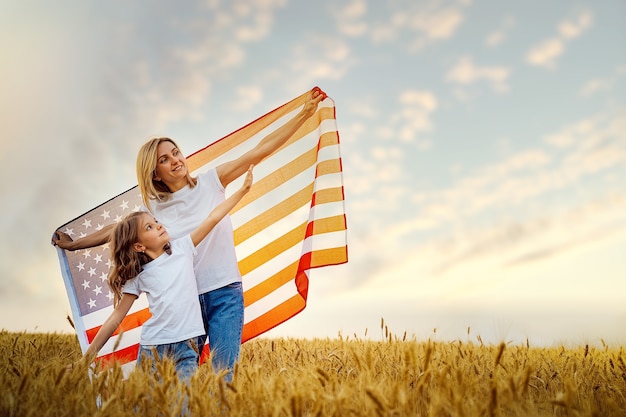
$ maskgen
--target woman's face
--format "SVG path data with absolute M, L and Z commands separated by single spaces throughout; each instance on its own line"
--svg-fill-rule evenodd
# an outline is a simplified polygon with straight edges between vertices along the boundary
M 162 141 L 157 148 L 157 158 L 155 172 L 155 179 L 162 181 L 169 186 L 177 183 L 182 180 L 186 181 L 187 169 L 186 161 L 183 155 L 175 145 L 168 141 Z

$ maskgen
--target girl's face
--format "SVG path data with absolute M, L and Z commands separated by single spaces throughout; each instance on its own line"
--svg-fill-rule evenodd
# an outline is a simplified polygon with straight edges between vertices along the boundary
M 145 212 L 138 220 L 138 237 L 139 241 L 135 245 L 136 250 L 140 251 L 161 252 L 170 239 L 168 233 L 163 225 L 162 225 L 151 215 Z
M 175 184 L 183 180 L 186 182 L 187 169 L 186 160 L 184 156 L 174 144 L 168 141 L 162 141 L 157 148 L 157 158 L 155 172 L 155 179 L 162 181 L 169 186 L 171 184 Z

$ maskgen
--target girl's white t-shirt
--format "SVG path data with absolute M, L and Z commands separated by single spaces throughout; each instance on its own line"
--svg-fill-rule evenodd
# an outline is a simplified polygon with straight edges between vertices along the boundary
M 170 194 L 170 198 L 164 202 L 151 201 L 151 211 L 156 219 L 165 226 L 172 239 L 176 239 L 187 234 L 196 229 L 215 207 L 225 200 L 225 189 L 219 179 L 216 169 L 212 169 L 197 176 L 197 185 L 193 188 L 187 186 L 176 192 Z M 242 280 L 238 266 L 234 243 L 233 228 L 230 218 L 227 214 L 205 238 L 196 246 L 197 254 L 194 259 L 194 267 L 198 291 L 200 295 Z
M 191 237 L 188 235 L 180 239 L 170 241 L 171 249 L 171 255 L 165 253 L 143 266 L 143 270 L 135 278 L 128 281 L 122 288 L 122 292 L 139 296 L 142 292 L 146 293 L 150 310 L 152 316 L 143 324 L 140 340 L 140 345 L 158 345 L 179 342 L 205 334 L 204 328 L 193 269 L 193 259 L 196 252 Z

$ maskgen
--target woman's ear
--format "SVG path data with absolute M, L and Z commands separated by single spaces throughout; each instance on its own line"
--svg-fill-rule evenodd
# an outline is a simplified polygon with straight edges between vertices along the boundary
M 137 242 L 133 244 L 133 249 L 137 252 L 141 252 L 142 254 L 145 250 L 146 249 L 144 245 L 138 242 Z
M 159 178 L 156 172 L 156 171 L 157 170 L 153 171 L 153 180 L 157 181 L 161 181 L 161 180 L 160 176 Z

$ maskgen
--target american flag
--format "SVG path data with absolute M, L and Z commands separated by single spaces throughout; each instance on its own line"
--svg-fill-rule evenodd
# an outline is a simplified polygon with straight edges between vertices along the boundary
M 243 279 L 245 309 L 242 342 L 258 336 L 294 316 L 306 307 L 310 269 L 347 262 L 347 230 L 341 160 L 334 102 L 327 97 L 319 106 L 317 112 L 277 151 L 255 167 L 253 188 L 231 212 L 239 268 Z M 109 244 L 100 246 L 72 252 L 57 248 L 61 268 L 82 352 L 86 350 L 101 326 L 113 310 L 113 297 L 106 281 L 110 267 Z M 293 117 L 306 100 L 307 92 L 186 158 L 190 171 L 195 175 L 219 164 L 236 158 L 252 148 L 263 138 Z M 109 224 L 118 222 L 130 212 L 140 210 L 142 205 L 138 187 L 133 187 L 73 220 L 57 228 L 75 239 L 85 236 Z M 150 316 L 146 298 L 142 295 L 136 302 L 124 321 L 98 355 L 100 361 L 118 360 L 129 371 L 136 361 L 141 326 Z M 238 189 L 240 184 L 232 183 L 226 192 Z

